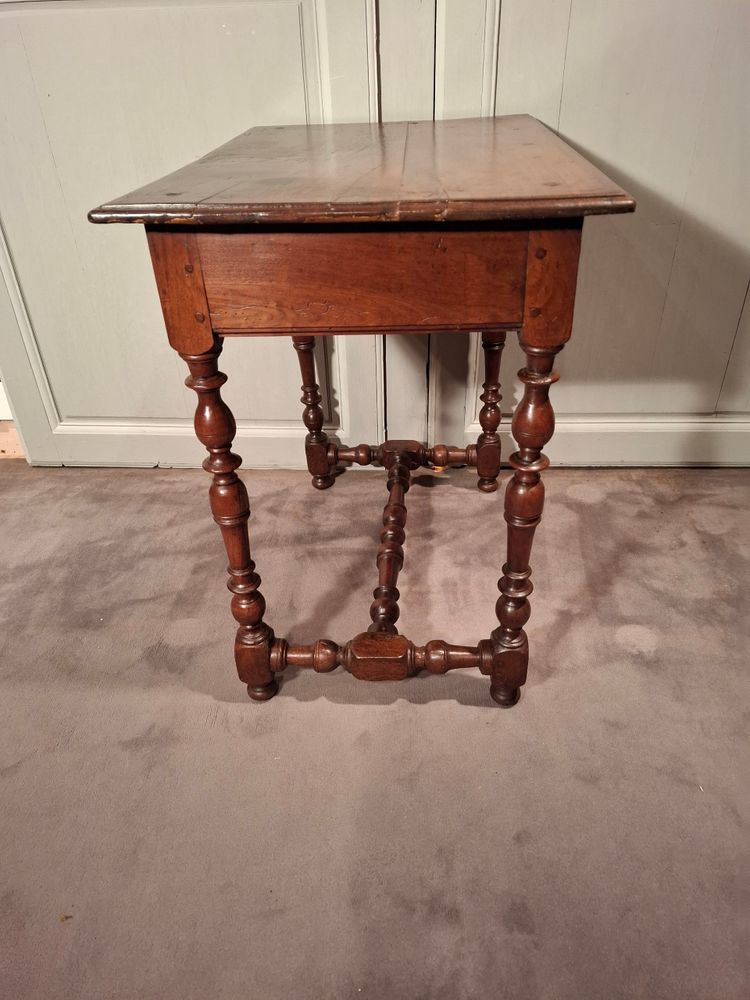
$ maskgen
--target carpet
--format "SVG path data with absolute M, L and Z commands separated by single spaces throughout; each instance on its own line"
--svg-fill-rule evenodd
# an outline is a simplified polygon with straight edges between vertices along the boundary
M 749 995 L 747 914 L 747 770 L 746 739 L 750 474 L 741 470 L 552 470 L 547 476 L 547 505 L 534 547 L 529 680 L 517 707 L 503 712 L 489 698 L 489 679 L 472 670 L 377 684 L 289 669 L 276 699 L 251 704 L 234 671 L 225 557 L 207 506 L 208 476 L 195 470 L 41 469 L 10 460 L 0 466 L 0 996 L 5 1000 L 240 1000 L 477 1000 L 484 997 L 518 1000 L 745 1000 Z M 251 540 L 273 629 L 293 641 L 346 640 L 367 627 L 385 485 L 382 472 L 347 472 L 325 494 L 312 490 L 306 473 L 243 472 L 252 499 Z M 504 544 L 501 494 L 482 495 L 466 470 L 417 474 L 410 494 L 399 628 L 412 639 L 473 643 L 491 632 Z

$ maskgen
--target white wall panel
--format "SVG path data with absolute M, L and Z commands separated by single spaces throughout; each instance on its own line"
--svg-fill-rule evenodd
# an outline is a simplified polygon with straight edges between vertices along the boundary
M 718 20 L 717 4 L 691 3 L 688 17 L 679 0 L 655 4 L 642 0 L 602 4 L 589 0 L 573 0 L 559 122 L 560 133 L 602 164 L 638 199 L 635 216 L 590 220 L 585 223 L 581 275 L 573 339 L 559 362 L 564 375 L 555 392 L 558 413 L 635 413 L 691 411 L 686 399 L 660 393 L 659 380 L 669 376 L 668 364 L 657 364 L 660 328 L 672 275 Z M 690 356 L 693 373 L 700 373 L 707 360 L 706 352 Z
M 746 164 L 750 155 L 748 52 L 750 48 L 750 5 L 739 0 L 664 0 L 656 5 L 648 0 L 504 0 L 501 13 L 497 113 L 526 111 L 539 116 L 632 192 L 639 202 L 636 215 L 586 220 L 573 338 L 558 361 L 562 377 L 553 392 L 559 427 L 548 451 L 555 462 L 702 463 L 750 460 L 749 424 L 743 389 L 750 379 L 750 355 L 743 323 L 735 339 L 750 272 L 750 220 Z M 713 415 L 718 410 L 733 410 L 731 423 Z M 504 364 L 507 380 L 516 365 Z M 478 429 L 470 425 L 467 440 Z
M 439 0 L 436 10 L 435 51 L 435 117 L 439 119 L 490 115 L 494 114 L 498 61 L 498 38 L 500 10 L 500 0 Z
M 371 3 L 334 0 L 241 0 L 219 3 L 205 2 L 0 4 L 0 97 L 6 154 L 0 168 L 0 207 L 7 252 L 4 274 L 18 323 L 28 319 L 21 336 L 44 405 L 31 402 L 10 352 L 4 350 L 2 362 L 30 455 L 37 461 L 198 464 L 202 453 L 190 430 L 194 401 L 182 385 L 185 367 L 167 346 L 142 227 L 92 227 L 85 212 L 107 198 L 138 186 L 198 156 L 252 125 L 325 120 L 333 115 L 368 120 L 376 103 Z M 227 339 L 224 350 L 230 378 L 226 392 L 244 436 L 252 440 L 251 464 L 301 465 L 304 461 L 297 361 L 288 339 L 265 339 L 239 345 Z M 369 440 L 378 437 L 382 423 L 382 367 L 374 338 L 364 337 L 340 350 L 330 341 L 318 351 L 329 425 Z M 30 429 L 45 408 L 48 428 Z M 353 400 L 349 387 L 352 376 L 362 382 Z M 27 443 L 41 436 L 47 442 L 42 450 Z M 373 380 L 358 379 L 365 365 Z
M 711 412 L 720 408 L 719 395 L 727 365 L 750 384 L 750 364 L 737 353 L 730 359 L 750 277 L 750 60 L 750 4 L 737 0 L 720 5 L 718 26 L 713 39 L 710 66 L 690 168 L 679 235 L 653 363 L 672 410 Z
M 496 114 L 531 114 L 555 128 L 559 115 L 571 5 L 571 0 L 502 0 L 499 30 L 499 48 L 496 106 Z
M 379 15 L 381 107 L 383 121 L 433 118 L 435 12 L 434 3 L 426 0 L 378 0 Z

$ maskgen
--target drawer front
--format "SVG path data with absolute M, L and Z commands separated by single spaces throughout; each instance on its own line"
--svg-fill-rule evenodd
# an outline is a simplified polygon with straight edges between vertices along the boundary
M 468 330 L 520 324 L 523 314 L 524 281 L 528 233 L 521 231 L 432 231 L 423 231 L 247 233 L 198 233 L 197 238 L 212 326 L 219 333 L 288 333 L 292 331 L 332 332 Z

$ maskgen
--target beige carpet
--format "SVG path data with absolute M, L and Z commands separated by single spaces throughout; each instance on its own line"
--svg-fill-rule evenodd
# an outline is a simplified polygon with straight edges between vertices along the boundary
M 223 550 L 207 511 L 206 474 L 191 471 L 36 469 L 5 461 L 0 468 L 0 691 L 0 995 L 3 1000 L 221 1000 L 257 1000 L 512 1000 L 746 1000 L 748 940 L 742 918 L 747 806 L 743 714 L 746 704 L 750 475 L 744 471 L 558 471 L 548 474 L 548 504 L 535 546 L 530 678 L 518 707 L 503 712 L 489 700 L 487 679 L 472 671 L 376 686 L 342 675 L 288 674 L 279 696 L 264 706 L 250 703 L 234 672 Z M 328 493 L 313 492 L 304 473 L 247 473 L 253 506 L 252 537 L 273 627 L 294 640 L 347 639 L 367 625 L 376 540 L 385 491 L 382 472 L 348 473 Z M 482 496 L 466 471 L 435 478 L 425 474 L 411 490 L 401 625 L 410 638 L 472 642 L 489 633 L 504 547 L 500 495 Z

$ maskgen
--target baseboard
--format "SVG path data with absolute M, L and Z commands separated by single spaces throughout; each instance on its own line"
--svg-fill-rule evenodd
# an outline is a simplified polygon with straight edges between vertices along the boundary
M 713 417 L 692 417 L 635 419 L 619 417 L 558 417 L 554 437 L 545 450 L 555 466 L 750 466 L 750 419 L 745 415 L 721 415 Z M 62 422 L 53 433 L 61 464 L 85 466 L 199 467 L 206 452 L 195 438 L 190 422 L 97 423 L 88 422 Z M 263 425 L 238 427 L 234 446 L 248 468 L 304 469 L 304 427 Z M 506 457 L 516 447 L 509 434 L 503 430 L 503 453 Z M 481 428 L 476 424 L 468 427 L 465 442 L 447 442 L 458 444 L 474 441 Z M 327 433 L 336 434 L 336 428 L 330 428 Z
M 691 417 L 634 419 L 630 418 L 562 417 L 557 419 L 554 436 L 545 450 L 554 466 L 750 466 L 750 419 L 745 415 L 718 415 L 705 417 Z M 515 446 L 508 432 L 503 440 L 503 452 L 506 457 Z M 468 439 L 473 439 L 475 427 L 471 426 Z M 476 434 L 482 429 L 476 424 Z
M 147 467 L 172 467 L 199 468 L 207 453 L 195 436 L 191 421 L 127 423 L 87 423 L 64 422 L 57 426 L 53 434 L 62 465 L 70 466 Z M 243 467 L 306 469 L 304 446 L 305 427 L 297 427 L 265 425 L 261 427 L 238 427 L 232 448 L 243 457 Z

